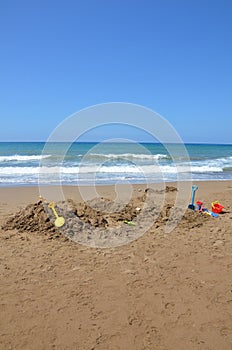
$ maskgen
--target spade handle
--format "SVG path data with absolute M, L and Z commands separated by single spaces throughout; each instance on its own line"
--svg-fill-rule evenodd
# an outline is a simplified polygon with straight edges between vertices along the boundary
M 58 218 L 59 217 L 56 211 L 54 205 L 55 207 L 55 203 L 54 202 L 50 202 L 52 203 L 49 203 L 48 207 L 51 208 L 56 218 Z

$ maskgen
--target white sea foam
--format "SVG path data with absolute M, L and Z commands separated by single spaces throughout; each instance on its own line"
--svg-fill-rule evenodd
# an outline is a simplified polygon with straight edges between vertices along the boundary
M 69 183 L 94 183 L 95 179 L 100 183 L 109 183 L 115 181 L 125 181 L 143 182 L 145 178 L 156 181 L 157 178 L 161 178 L 166 181 L 171 180 L 175 180 L 179 176 L 192 173 L 193 179 L 201 179 L 205 178 L 212 179 L 223 178 L 225 173 L 224 169 L 232 167 L 232 157 L 225 157 L 227 158 L 207 159 L 200 161 L 194 161 L 190 163 L 184 162 L 178 162 L 176 165 L 172 162 L 160 164 L 136 164 L 132 162 L 124 164 L 117 162 L 97 164 L 93 162 L 70 166 L 73 163 L 64 163 L 59 166 L 52 165 L 48 166 L 15 166 L 11 166 L 7 163 L 1 163 L 0 170 L 0 185 L 9 184 L 34 184 L 39 182 L 45 184 L 55 184 L 60 182 Z M 35 159 L 34 156 L 26 156 L 28 161 L 28 157 Z M 144 157 L 143 154 L 138 156 Z
M 180 172 L 191 172 L 189 171 L 200 173 L 219 172 L 223 172 L 223 168 L 221 167 L 203 165 L 205 166 L 189 166 L 181 165 L 177 166 L 171 165 L 166 165 L 160 166 L 154 165 L 138 166 L 131 164 L 133 165 L 125 165 L 117 166 L 119 165 L 108 166 L 104 165 L 100 166 L 95 165 L 91 166 L 69 167 L 59 166 L 53 167 L 0 167 L 0 174 L 4 175 L 37 174 L 55 174 L 59 173 L 68 174 L 79 174 L 103 173 L 113 173 L 111 174 L 120 173 L 128 174 L 135 173 L 135 174 L 142 173 L 160 173 L 158 172 L 173 174 Z
M 34 161 L 43 159 L 48 158 L 51 156 L 49 155 L 29 155 L 29 156 L 24 155 L 20 155 L 14 154 L 16 155 L 6 156 L 0 156 L 0 162 L 17 161 Z
M 129 160 L 136 159 L 157 160 L 162 159 L 169 159 L 169 156 L 164 154 L 154 154 L 156 155 L 148 154 L 137 154 L 131 153 L 115 154 L 111 154 L 93 153 L 89 153 L 85 155 L 86 158 L 113 159 L 125 159 Z

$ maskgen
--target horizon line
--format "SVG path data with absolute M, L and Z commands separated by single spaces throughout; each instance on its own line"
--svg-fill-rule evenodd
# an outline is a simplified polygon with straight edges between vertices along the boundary
M 119 141 L 112 141 L 110 142 L 102 140 L 97 140 L 93 141 L 75 141 L 70 143 L 76 143 L 76 144 L 81 143 L 129 143 L 127 144 L 134 143 L 154 144 L 182 144 L 180 141 L 180 143 L 170 142 L 162 142 L 164 143 L 157 141 L 158 142 L 147 141 L 143 141 L 145 140 L 139 141 L 140 140 L 129 142 L 131 141 L 126 142 L 126 141 L 121 142 Z M 31 141 L 13 140 L 9 140 L 5 141 L 0 141 L 0 143 L 69 143 L 71 142 L 69 141 L 34 141 L 36 140 Z M 193 141 L 195 142 L 189 142 L 191 141 L 185 142 L 183 140 L 183 144 L 187 145 L 194 145 L 192 144 L 201 145 L 232 145 L 232 143 L 222 142 L 215 142 L 217 143 L 209 142 L 199 142 Z

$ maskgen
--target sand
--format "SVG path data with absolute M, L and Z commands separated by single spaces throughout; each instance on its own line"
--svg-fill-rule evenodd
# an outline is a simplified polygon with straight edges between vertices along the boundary
M 189 349 L 226 350 L 232 349 L 232 208 L 232 182 L 223 181 L 219 182 L 198 182 L 197 200 L 203 200 L 208 209 L 212 201 L 218 199 L 226 207 L 218 219 L 203 215 L 188 210 L 178 226 L 169 234 L 164 233 L 165 214 L 161 215 L 150 229 L 141 237 L 127 244 L 114 248 L 101 249 L 79 244 L 56 232 L 51 222 L 42 230 L 40 226 L 26 225 L 26 221 L 31 220 L 33 224 L 36 217 L 24 216 L 24 225 L 19 228 L 3 229 L 7 221 L 19 211 L 25 214 L 25 209 L 30 204 L 38 209 L 39 192 L 37 187 L 0 188 L 0 267 L 1 271 L 0 292 L 0 349 L 37 349 L 119 350 Z M 66 197 L 78 202 L 82 200 L 76 188 L 65 187 Z M 99 187 L 100 194 L 106 198 L 114 198 L 114 189 L 110 186 Z M 144 185 L 136 185 L 133 190 L 138 198 L 144 193 Z M 173 201 L 176 192 L 169 191 L 167 195 L 167 203 Z M 30 231 L 30 227 L 37 229 Z

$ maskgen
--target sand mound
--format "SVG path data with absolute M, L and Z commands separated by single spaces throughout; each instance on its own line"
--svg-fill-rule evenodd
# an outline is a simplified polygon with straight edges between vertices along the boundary
M 65 224 L 58 230 L 54 224 L 55 218 L 54 214 L 46 202 L 40 201 L 34 204 L 29 205 L 8 219 L 2 227 L 3 230 L 8 230 L 17 229 L 19 233 L 26 232 L 30 233 L 35 232 L 54 238 L 60 238 L 61 234 L 77 242 L 95 246 L 112 246 L 112 241 L 114 241 L 113 245 L 120 245 L 140 237 L 150 227 L 154 225 L 156 229 L 164 227 L 170 218 L 171 212 L 175 201 L 166 203 L 159 201 L 157 191 L 150 189 L 146 189 L 140 196 L 133 198 L 126 204 L 122 202 L 113 202 L 108 199 L 98 198 L 82 203 L 76 202 L 70 199 L 56 204 L 55 209 L 58 215 L 65 217 Z M 172 223 L 178 225 L 188 230 L 203 225 L 204 222 L 208 220 L 208 216 L 188 210 L 182 215 L 181 208 L 177 208 L 172 215 Z M 177 188 L 166 186 L 166 193 L 175 192 Z M 179 217 L 182 216 L 181 222 Z
M 60 234 L 49 217 L 46 208 L 41 201 L 33 204 L 29 204 L 26 208 L 22 209 L 18 212 L 8 219 L 2 227 L 4 231 L 15 229 L 20 233 L 25 232 L 39 232 L 40 234 L 51 235 L 51 237 L 56 235 L 60 237 Z

